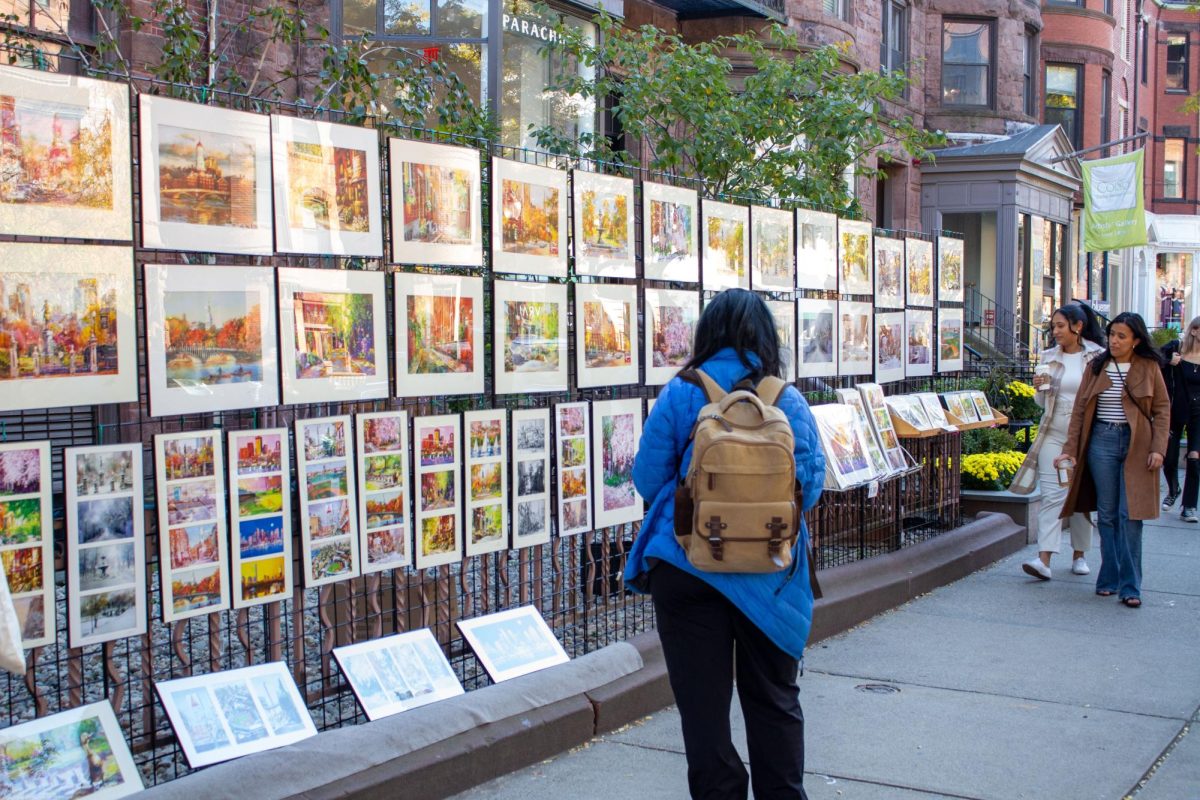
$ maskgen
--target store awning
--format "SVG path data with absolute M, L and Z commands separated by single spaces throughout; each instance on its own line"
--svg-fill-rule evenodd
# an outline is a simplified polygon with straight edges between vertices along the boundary
M 1154 214 L 1147 211 L 1148 244 L 1158 251 L 1191 251 L 1200 250 L 1200 216 L 1192 215 L 1176 215 Z
M 783 0 L 657 0 L 658 4 L 676 12 L 680 20 L 708 18 L 726 16 L 753 16 L 776 20 L 782 23 L 787 23 Z

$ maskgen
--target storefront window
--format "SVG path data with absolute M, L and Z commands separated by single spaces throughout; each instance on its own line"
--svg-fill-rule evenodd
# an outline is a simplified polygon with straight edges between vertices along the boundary
M 1191 283 L 1191 255 L 1184 253 L 1159 253 L 1157 257 L 1156 274 L 1158 290 L 1158 326 L 1163 327 L 1172 327 L 1180 329 L 1184 320 L 1189 318 Z

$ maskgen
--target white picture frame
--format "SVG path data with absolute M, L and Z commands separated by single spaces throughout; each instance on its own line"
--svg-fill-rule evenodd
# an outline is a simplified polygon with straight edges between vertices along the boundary
M 357 465 L 361 568 L 363 575 L 408 566 L 413 563 L 411 502 L 412 486 L 409 475 L 409 416 L 407 410 L 359 413 L 356 420 Z
M 705 199 L 701 205 L 701 240 L 703 289 L 717 291 L 727 288 L 750 288 L 750 250 L 749 207 Z
M 559 664 L 567 663 L 570 659 L 535 606 L 524 606 L 476 618 L 458 620 L 456 624 L 493 681 L 498 683 Z
M 839 403 L 829 403 L 815 406 L 811 408 L 826 460 L 826 486 L 831 488 L 846 489 L 872 480 L 873 470 L 865 440 L 865 434 L 857 423 L 853 407 Z
M 576 383 L 579 388 L 587 388 L 639 383 L 640 353 L 639 348 L 637 286 L 630 284 L 596 284 L 575 284 Z
M 285 426 L 265 429 L 228 431 L 227 441 L 231 530 L 230 534 L 232 562 L 231 574 L 233 608 L 239 609 L 287 599 L 294 593 L 290 432 Z M 275 510 L 272 503 L 260 504 L 262 490 L 273 490 L 276 483 L 279 487 L 279 508 Z
M 144 93 L 139 95 L 141 206 L 142 246 L 146 248 L 270 256 L 273 251 L 271 132 L 270 116 L 187 102 Z
M 385 273 L 378 271 L 360 271 L 295 268 L 279 268 L 278 273 L 280 348 L 279 354 L 282 377 L 282 400 L 284 404 L 303 404 L 327 402 L 350 402 L 388 397 L 389 362 L 386 318 Z M 336 332 L 327 321 L 330 306 L 344 310 L 344 330 Z M 370 320 L 355 319 L 366 308 L 364 297 L 369 297 Z M 363 341 L 370 331 L 371 342 Z
M 838 359 L 840 348 L 838 332 L 839 314 L 838 301 L 801 298 L 796 301 L 797 319 L 796 369 L 798 378 L 836 376 L 838 372 Z
M 441 274 L 396 272 L 393 276 L 394 295 L 396 397 L 417 397 L 483 393 L 485 384 L 484 303 L 484 286 L 482 278 Z
M 873 247 L 872 243 L 873 231 L 869 222 L 838 218 L 838 258 L 839 292 L 844 295 L 873 295 Z
M 937 262 L 938 292 L 937 297 L 938 303 L 963 301 L 963 273 L 964 241 L 960 239 L 944 236 L 937 236 L 938 255 Z
M 883 384 L 901 380 L 905 377 L 906 357 L 905 336 L 905 312 L 901 311 L 877 312 L 874 316 L 874 370 L 876 382 Z
M 392 230 L 391 245 L 391 261 L 396 264 L 477 267 L 483 266 L 483 252 L 481 210 L 481 153 L 478 149 L 389 137 L 388 144 Z
M 368 719 L 372 721 L 463 694 L 464 690 L 432 633 L 427 627 L 417 630 L 334 648 L 333 655 Z
M 493 284 L 494 352 L 494 392 L 500 394 L 566 391 L 568 387 L 567 344 L 568 329 L 567 286 L 563 284 L 495 280 Z
M 418 570 L 458 563 L 464 556 L 462 513 L 462 483 L 461 478 L 462 450 L 460 414 L 415 417 L 413 439 L 414 460 L 415 534 L 415 565 Z
M 938 309 L 937 320 L 937 341 L 938 355 L 937 368 L 938 374 L 963 370 L 964 322 L 963 310 L 959 308 L 943 308 Z
M 512 546 L 516 549 L 549 543 L 551 537 L 550 450 L 552 439 L 550 432 L 550 410 L 546 408 L 514 409 L 512 413 L 512 444 L 511 448 L 513 481 L 512 512 L 513 525 Z
M 645 279 L 694 283 L 699 283 L 699 202 L 697 191 L 644 180 L 642 186 L 643 218 L 643 266 Z
M 906 375 L 914 377 L 927 377 L 933 374 L 934 330 L 933 325 L 933 313 L 931 309 L 910 308 L 905 311 Z
M 838 306 L 839 319 L 838 328 L 839 341 L 838 374 L 847 376 L 872 375 L 874 362 L 873 345 L 874 340 L 873 307 L 870 302 L 848 301 L 839 301 Z
M 645 287 L 645 385 L 650 386 L 662 385 L 669 382 L 692 356 L 695 330 L 700 315 L 700 294 L 694 291 L 683 291 Z
M 571 173 L 573 202 L 573 234 L 575 274 L 617 278 L 636 278 L 634 211 L 634 181 L 628 178 L 574 169 Z M 613 241 L 610 245 L 603 242 L 603 233 L 598 230 L 598 224 L 607 218 L 612 221 L 609 234 Z
M 463 412 L 463 429 L 465 476 L 465 548 L 467 557 L 482 555 L 506 549 L 509 543 L 508 490 L 508 452 L 507 413 L 504 408 Z
M 642 520 L 644 512 L 644 504 L 633 483 L 633 465 L 641 438 L 643 417 L 641 400 L 637 398 L 592 402 L 593 426 L 593 472 L 598 492 L 595 504 L 594 528 L 598 529 Z
M 592 531 L 592 496 L 591 417 L 587 401 L 569 403 L 560 403 L 555 406 L 555 450 L 557 454 L 558 524 L 559 537 Z
M 835 214 L 798 208 L 795 212 L 796 220 L 796 288 L 823 291 L 837 291 L 839 273 L 837 237 L 838 218 Z
M 56 639 L 56 600 L 54 570 L 51 446 L 49 440 L 0 443 L 0 519 L 5 522 L 0 528 L 0 558 L 20 628 L 20 645 L 26 650 L 52 644 Z
M 874 239 L 874 303 L 877 308 L 894 309 L 904 309 L 906 288 L 905 281 L 905 244 L 903 239 L 876 235 Z
M 64 480 L 67 532 L 68 633 L 70 646 L 76 648 L 145 634 L 148 628 L 142 458 L 141 442 L 64 449 Z M 119 557 L 120 571 L 101 562 L 101 554 L 109 564 L 113 556 Z M 125 547 L 133 550 L 131 568 Z
M 491 265 L 494 272 L 566 278 L 568 261 L 567 171 L 493 157 L 491 177 L 492 197 L 491 206 L 492 258 Z M 534 238 L 539 231 L 526 232 L 524 216 L 528 207 L 544 217 L 545 238 Z
M 378 131 L 373 129 L 272 114 L 271 125 L 276 251 L 284 253 L 382 258 L 383 248 Z M 361 201 L 365 189 L 366 203 Z
M 349 414 L 295 421 L 296 458 L 297 462 L 296 483 L 300 498 L 303 578 L 307 589 L 358 577 L 361 573 L 356 493 L 357 485 L 354 477 L 353 434 Z
M 765 302 L 774 319 L 776 329 L 779 335 L 779 354 L 784 373 L 781 377 L 787 382 L 795 382 L 798 376 L 797 351 L 797 312 L 795 302 L 791 300 L 766 300 Z
M 754 205 L 750 207 L 751 233 L 751 288 L 760 291 L 793 292 L 796 284 L 795 236 L 795 218 L 791 211 Z
M 905 239 L 905 271 L 906 301 L 908 306 L 916 306 L 924 308 L 933 308 L 936 283 L 933 254 L 933 245 L 931 241 L 910 236 Z

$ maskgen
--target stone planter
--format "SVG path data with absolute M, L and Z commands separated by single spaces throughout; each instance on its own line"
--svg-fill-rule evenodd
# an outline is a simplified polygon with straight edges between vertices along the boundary
M 1040 489 L 1035 489 L 1031 494 L 1021 495 L 1006 491 L 964 489 L 960 489 L 960 504 L 964 519 L 970 519 L 980 512 L 989 511 L 1007 514 L 1019 525 L 1025 528 L 1027 533 L 1027 543 L 1035 543 L 1037 536 L 1036 517 L 1040 509 L 1041 497 Z

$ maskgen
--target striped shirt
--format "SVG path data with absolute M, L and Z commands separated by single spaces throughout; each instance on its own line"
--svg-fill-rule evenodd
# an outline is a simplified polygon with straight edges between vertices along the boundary
M 1124 423 L 1128 422 L 1123 406 L 1123 399 L 1125 391 L 1125 377 L 1129 369 L 1128 365 L 1123 369 L 1111 359 L 1106 365 L 1106 372 L 1111 382 L 1111 386 L 1103 391 L 1098 398 L 1095 415 L 1097 419 L 1112 423 Z

